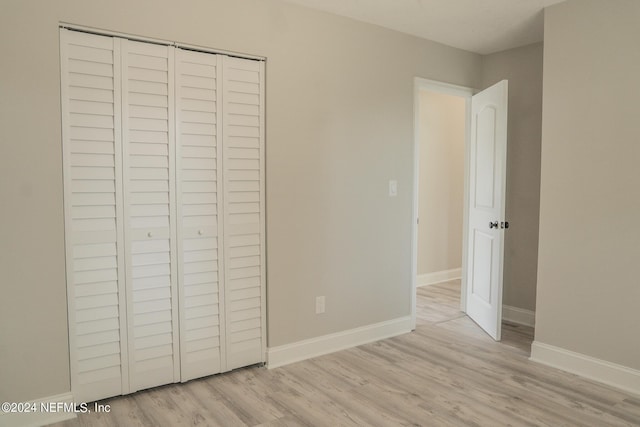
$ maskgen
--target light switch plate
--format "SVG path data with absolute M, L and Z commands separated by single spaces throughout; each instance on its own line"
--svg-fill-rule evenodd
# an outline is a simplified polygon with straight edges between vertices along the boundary
M 397 180 L 389 180 L 389 195 L 390 197 L 394 197 L 397 196 L 398 191 Z

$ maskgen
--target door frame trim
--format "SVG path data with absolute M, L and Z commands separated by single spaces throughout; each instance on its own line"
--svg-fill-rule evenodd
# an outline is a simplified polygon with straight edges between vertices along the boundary
M 420 92 L 423 90 L 465 98 L 465 133 L 464 164 L 464 187 L 463 220 L 462 265 L 461 284 L 460 307 L 461 311 L 466 312 L 467 252 L 468 244 L 467 240 L 468 234 L 469 204 L 469 174 L 470 166 L 469 162 L 471 125 L 471 97 L 478 91 L 473 88 L 418 77 L 414 77 L 414 127 L 413 150 L 413 178 L 412 201 L 411 250 L 411 330 L 416 329 L 417 277 L 417 263 L 418 241 L 417 235 L 418 229 L 418 196 L 419 174 L 419 145 Z

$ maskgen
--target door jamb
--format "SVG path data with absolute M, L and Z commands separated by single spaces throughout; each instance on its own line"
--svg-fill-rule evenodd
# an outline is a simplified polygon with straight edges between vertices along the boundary
M 463 214 L 463 233 L 460 306 L 461 311 L 466 312 L 467 259 L 469 214 L 469 174 L 470 166 L 469 161 L 471 125 L 471 96 L 478 91 L 473 88 L 436 81 L 418 77 L 414 77 L 414 129 L 413 152 L 413 172 L 411 246 L 411 329 L 415 330 L 416 326 L 417 280 L 417 254 L 418 198 L 419 172 L 419 149 L 420 91 L 423 90 L 465 98 L 465 137 L 464 160 L 464 191 Z

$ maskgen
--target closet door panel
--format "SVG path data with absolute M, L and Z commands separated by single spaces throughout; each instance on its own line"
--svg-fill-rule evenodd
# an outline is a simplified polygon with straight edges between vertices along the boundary
M 185 381 L 225 370 L 224 354 L 221 350 L 221 344 L 224 340 L 223 313 L 221 306 L 223 299 L 223 275 L 219 263 L 222 250 L 218 233 L 222 216 L 218 195 L 222 172 L 219 166 L 221 148 L 219 143 L 218 126 L 220 121 L 219 100 L 219 67 L 217 55 L 176 49 L 176 97 L 177 137 L 178 239 L 181 322 L 181 380 Z
M 231 369 L 264 361 L 265 343 L 265 314 L 264 199 L 264 91 L 262 62 L 229 57 L 225 56 L 223 72 L 223 126 L 224 225 L 224 261 L 225 271 L 227 368 Z
M 179 344 L 177 300 L 177 277 L 175 237 L 176 229 L 174 208 L 175 202 L 173 156 L 174 149 L 173 92 L 173 48 L 122 40 L 123 148 L 125 203 L 124 213 L 126 222 L 127 273 L 129 324 L 129 358 L 131 391 L 174 382 L 179 379 Z
M 119 41 L 113 38 L 80 33 L 62 29 L 60 33 L 61 57 L 62 118 L 64 161 L 67 281 L 69 309 L 69 329 L 72 389 L 75 401 L 91 401 L 123 393 L 127 388 L 126 311 L 120 309 L 124 300 L 124 258 L 122 213 L 119 207 L 122 202 L 121 188 L 120 135 L 117 128 L 120 120 L 120 84 Z

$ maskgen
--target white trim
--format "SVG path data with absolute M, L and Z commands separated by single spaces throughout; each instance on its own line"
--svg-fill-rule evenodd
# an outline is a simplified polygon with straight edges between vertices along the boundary
M 207 53 L 217 54 L 240 58 L 265 62 L 266 61 L 266 57 L 258 55 L 250 54 L 243 53 L 234 51 L 212 48 L 204 46 L 179 42 L 173 42 L 177 48 L 181 48 L 186 50 L 190 50 Z
M 63 194 L 64 216 L 65 262 L 65 275 L 67 302 L 67 311 L 68 339 L 70 351 L 69 356 L 69 362 L 71 382 L 71 388 L 75 390 L 77 375 L 76 362 L 75 323 L 75 283 L 73 279 L 74 273 L 73 246 L 71 213 L 72 209 L 71 200 L 72 196 L 71 185 L 71 161 L 70 138 L 70 116 L 68 104 L 69 100 L 68 87 L 68 56 L 69 34 L 67 30 L 59 29 L 61 79 L 60 84 L 62 154 L 63 166 Z
M 420 92 L 421 86 L 420 79 L 416 77 L 414 80 L 414 127 L 413 150 L 413 183 L 412 206 L 411 235 L 411 247 L 410 270 L 411 284 L 410 307 L 410 326 L 411 330 L 415 330 L 417 314 L 416 310 L 417 302 L 417 274 L 418 240 L 418 233 L 419 191 L 419 150 L 420 142 L 419 138 L 420 118 Z
M 267 352 L 267 285 L 266 281 L 267 277 L 266 272 L 267 265 L 266 256 L 267 249 L 266 242 L 266 144 L 266 65 L 264 61 L 260 65 L 260 104 L 259 108 L 260 141 L 260 237 L 260 243 L 261 285 L 260 289 L 261 297 L 261 318 L 262 340 L 261 355 L 263 364 L 266 360 Z
M 461 97 L 465 99 L 465 154 L 463 223 L 462 266 L 460 275 L 461 279 L 461 289 L 460 302 L 462 311 L 466 313 L 466 292 L 467 238 L 469 203 L 468 191 L 469 171 L 470 167 L 469 162 L 471 118 L 471 96 L 478 91 L 473 88 L 436 81 L 418 77 L 414 77 L 414 127 L 413 150 L 413 183 L 411 237 L 411 256 L 410 265 L 411 281 L 410 324 L 413 331 L 416 327 L 416 309 L 417 299 L 416 295 L 418 278 L 417 273 L 417 240 L 419 180 L 419 143 L 420 91 L 424 90 Z
M 411 332 L 411 316 L 405 316 L 400 318 L 343 331 L 276 347 L 268 348 L 267 368 L 271 369 L 315 357 L 354 347 L 376 341 Z
M 449 281 L 461 278 L 462 268 L 454 268 L 456 269 L 445 270 L 431 273 L 427 273 L 423 274 L 417 276 L 417 286 L 419 287 L 428 286 Z
M 123 38 L 129 40 L 155 44 L 179 47 L 184 49 L 216 54 L 219 54 L 260 61 L 265 61 L 266 57 L 258 55 L 249 54 L 213 48 L 197 45 L 168 40 L 160 39 L 137 35 L 119 32 L 98 28 L 91 27 L 64 22 L 60 22 L 58 27 L 74 31 L 78 31 L 92 34 Z
M 535 325 L 535 311 L 520 308 L 507 305 L 503 305 L 502 312 L 502 317 L 503 321 L 506 321 L 520 325 L 532 327 L 536 326 Z
M 223 95 L 224 87 L 223 83 L 224 57 L 219 55 L 216 60 L 216 170 L 217 184 L 216 189 L 218 230 L 223 230 L 217 234 L 218 266 L 218 284 L 226 284 L 226 266 L 225 259 L 226 255 L 225 248 L 226 243 L 224 234 L 225 226 L 225 193 L 223 167 L 223 148 L 224 140 Z M 227 329 L 226 286 L 218 286 L 218 310 L 219 322 L 223 327 L 219 328 L 219 339 L 222 346 L 220 352 L 220 368 L 221 372 L 227 372 Z
M 472 111 L 471 107 L 472 101 L 472 94 L 476 91 L 469 89 L 470 90 L 465 99 L 465 130 L 464 189 L 463 215 L 462 252 L 461 285 L 460 310 L 465 313 L 467 312 L 467 288 L 468 280 L 467 276 L 468 264 L 468 255 L 469 213 L 470 209 L 469 204 L 470 197 L 469 193 L 470 171 L 471 133 Z
M 174 46 L 167 46 L 168 75 L 167 86 L 168 113 L 167 123 L 168 145 L 169 193 L 170 247 L 170 263 L 171 297 L 172 323 L 177 326 L 173 328 L 173 382 L 179 382 L 181 378 L 181 357 L 180 346 L 181 332 L 179 326 L 180 322 L 179 318 L 180 307 L 178 295 L 178 263 L 177 240 L 177 201 L 176 154 L 176 140 L 177 136 L 176 125 L 176 103 L 175 88 L 177 81 L 175 70 L 176 55 Z
M 633 369 L 625 366 L 613 363 L 561 348 L 536 341 L 533 341 L 531 349 L 531 361 L 539 363 L 569 372 L 638 395 L 640 395 L 640 370 Z
M 466 98 L 470 98 L 474 94 L 478 92 L 478 90 L 474 88 L 428 79 L 417 77 L 415 77 L 414 80 L 418 89 L 421 90 L 427 90 L 433 92 Z
M 12 413 L 7 413 L 0 411 L 0 427 L 28 427 L 32 427 L 47 425 L 72 419 L 77 417 L 76 413 L 72 412 L 41 412 L 41 403 L 45 404 L 52 403 L 63 403 L 70 404 L 74 401 L 71 393 L 62 394 L 46 397 L 26 402 L 30 405 L 36 404 L 36 411 L 32 412 Z
M 126 298 L 127 292 L 125 255 L 126 251 L 125 238 L 125 218 L 124 201 L 125 194 L 123 164 L 122 99 L 122 88 L 121 88 L 123 72 L 121 58 L 122 39 L 113 38 L 114 48 L 114 74 L 113 78 L 114 86 L 114 144 L 115 164 L 116 230 L 117 234 L 116 238 L 118 296 L 119 307 L 126 307 Z M 130 388 L 129 349 L 127 344 L 129 340 L 127 309 L 119 309 L 119 317 L 121 368 L 121 393 L 127 392 Z M 72 382 L 71 389 L 73 393 L 81 387 L 78 380 L 77 367 L 76 371 L 72 371 Z M 74 343 L 74 351 L 77 351 Z M 74 358 L 74 363 L 78 362 Z
M 137 385 L 138 378 L 135 377 L 135 334 L 133 321 L 134 317 L 133 305 L 134 301 L 133 296 L 132 263 L 128 261 L 132 259 L 132 238 L 129 225 L 130 211 L 130 206 L 129 202 L 131 189 L 129 175 L 130 170 L 129 163 L 130 159 L 129 150 L 129 125 L 128 88 L 129 84 L 128 71 L 128 55 L 131 42 L 126 39 L 120 39 L 120 111 L 120 153 L 121 157 L 119 161 L 122 174 L 121 180 L 122 208 L 118 210 L 122 213 L 123 233 L 123 247 L 124 281 L 120 283 L 119 293 L 124 294 L 124 298 L 120 298 L 120 302 L 124 301 L 125 305 L 119 307 L 119 314 L 124 314 L 126 321 L 126 342 L 121 339 L 120 347 L 126 349 L 126 362 L 120 366 L 126 367 L 128 377 L 123 379 L 123 394 L 133 393 L 138 390 Z M 73 393 L 78 391 L 72 388 Z M 124 388 L 125 383 L 128 388 Z

